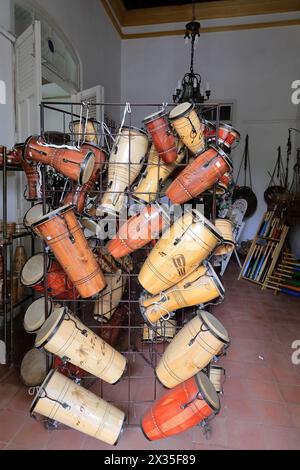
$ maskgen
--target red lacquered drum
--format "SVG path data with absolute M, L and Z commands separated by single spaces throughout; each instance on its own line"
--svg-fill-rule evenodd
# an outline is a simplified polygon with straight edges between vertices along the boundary
M 25 196 L 26 200 L 31 201 L 36 201 L 42 199 L 42 194 L 41 189 L 42 181 L 41 174 L 39 168 L 39 164 L 33 161 L 29 162 L 22 158 L 21 163 L 24 172 L 25 172 L 27 179 L 27 184 L 25 192 Z
M 132 217 L 125 223 L 120 228 L 114 240 L 110 240 L 107 246 L 109 252 L 116 258 L 122 257 L 148 244 L 152 240 L 157 238 L 163 229 L 169 222 L 169 218 L 163 207 L 156 203 L 144 207 L 140 213 Z
M 27 309 L 24 317 L 23 324 L 24 328 L 27 333 L 37 333 L 40 329 L 44 323 L 46 318 L 45 309 L 45 297 L 41 297 L 32 303 Z M 48 300 L 48 315 L 52 314 L 55 304 L 51 300 Z
M 83 212 L 87 196 L 93 189 L 95 185 L 99 178 L 107 157 L 107 154 L 105 150 L 92 143 L 85 143 L 81 145 L 81 149 L 85 149 L 90 150 L 94 153 L 95 157 L 95 163 L 94 168 L 92 174 L 90 178 L 86 183 L 81 186 L 79 185 L 72 191 L 67 194 L 63 201 L 63 205 L 73 203 L 75 206 L 77 212 L 81 213 Z
M 231 126 L 227 124 L 223 123 L 220 123 L 218 133 L 218 141 L 219 145 L 224 145 L 228 148 L 231 148 L 235 143 L 238 144 L 240 140 L 240 135 L 238 131 Z
M 166 163 L 170 163 L 174 162 L 177 158 L 177 153 L 175 137 L 170 129 L 167 117 L 167 114 L 165 110 L 160 111 L 146 117 L 143 121 L 144 124 L 151 137 L 160 158 Z
M 31 225 L 38 220 L 43 216 L 43 204 L 44 203 L 40 202 L 31 207 L 25 214 L 23 220 L 23 225 L 29 230 L 31 230 Z M 51 206 L 47 203 L 46 204 L 46 214 L 48 214 L 52 210 Z
M 26 141 L 24 147 L 24 157 L 26 161 L 33 161 L 52 166 L 55 170 L 71 180 L 76 182 L 81 185 L 86 183 L 90 178 L 94 168 L 95 156 L 91 150 L 84 149 L 82 150 L 75 147 L 67 146 L 56 146 L 48 144 L 45 141 L 42 136 L 31 136 Z
M 211 146 L 203 152 L 179 174 L 169 187 L 166 192 L 167 195 L 172 202 L 181 204 L 197 196 L 215 184 L 221 177 L 225 173 L 232 169 L 232 163 L 230 157 L 220 148 Z
M 206 139 L 206 141 L 211 143 L 211 142 L 215 140 L 216 132 L 216 126 L 211 122 L 207 120 L 203 119 L 201 120 L 203 127 L 203 132 L 204 136 Z
M 17 143 L 11 150 L 7 150 L 6 159 L 8 165 L 10 165 L 17 166 L 21 164 L 22 160 L 23 146 L 25 145 L 22 143 Z M 0 165 L 3 165 L 3 147 L 0 146 Z
M 142 430 L 146 438 L 151 441 L 169 437 L 176 434 L 183 432 L 199 423 L 205 419 L 219 412 L 220 408 L 220 401 L 212 383 L 204 373 L 200 372 L 198 374 L 177 386 L 172 390 L 167 392 L 157 401 L 153 404 L 151 408 L 142 419 Z
M 74 213 L 72 204 L 60 208 L 42 217 L 32 225 L 32 230 L 41 237 L 52 250 L 59 263 L 71 281 L 78 291 L 80 296 L 84 298 L 90 297 L 101 291 L 105 286 L 105 280 L 96 258 L 92 252 L 78 222 Z
M 61 266 L 54 260 L 48 257 L 47 262 L 47 279 L 48 295 L 57 299 L 68 300 L 80 297 L 77 291 L 73 286 L 71 281 L 69 280 Z M 44 292 L 44 257 L 43 253 L 38 253 L 28 259 L 21 272 L 21 282 L 24 286 L 33 288 L 38 292 Z

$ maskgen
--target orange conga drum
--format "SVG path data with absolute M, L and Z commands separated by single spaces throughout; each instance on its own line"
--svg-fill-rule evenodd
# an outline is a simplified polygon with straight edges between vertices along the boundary
M 24 197 L 29 201 L 37 201 L 42 199 L 42 180 L 40 171 L 39 167 L 39 163 L 33 161 L 29 162 L 22 157 L 21 162 L 22 167 L 27 179 L 27 185 L 25 190 Z
M 154 203 L 155 204 L 150 204 L 144 207 L 140 213 L 132 217 L 120 227 L 115 239 L 109 241 L 107 247 L 108 251 L 116 258 L 122 257 L 139 249 L 148 244 L 151 240 L 156 239 L 164 228 L 169 222 L 169 216 L 160 204 Z
M 159 400 L 154 403 L 149 411 L 143 416 L 141 425 L 144 436 L 151 441 L 169 437 L 173 435 L 181 433 L 198 424 L 209 417 L 217 414 L 220 409 L 220 401 L 212 383 L 204 373 L 200 372 L 198 374 L 175 387 L 174 389 L 166 392 Z
M 149 134 L 151 135 L 152 141 L 158 153 L 160 158 L 166 163 L 170 163 L 174 162 L 177 158 L 177 151 L 175 138 L 170 128 L 167 116 L 167 112 L 164 110 L 155 113 L 144 118 L 143 122 Z
M 49 297 L 54 297 L 58 299 L 67 300 L 75 299 L 79 297 L 78 291 L 74 287 L 72 283 L 68 278 L 58 262 L 47 256 L 47 289 Z M 38 292 L 44 292 L 45 285 L 44 284 L 44 257 L 43 253 L 39 253 L 29 258 L 25 264 L 21 272 L 21 283 L 26 287 L 31 287 Z
M 173 203 L 183 203 L 197 196 L 215 184 L 221 177 L 225 173 L 232 169 L 232 163 L 230 158 L 221 148 L 212 146 L 198 155 L 196 159 L 185 168 L 172 183 L 169 187 L 166 192 L 167 195 Z
M 82 298 L 90 297 L 101 291 L 105 286 L 105 279 L 96 258 L 91 250 L 74 213 L 72 205 L 66 205 L 42 217 L 32 225 L 33 231 L 39 235 L 52 250 L 59 263 L 77 290 Z
M 58 172 L 81 185 L 86 183 L 90 178 L 94 168 L 95 158 L 93 152 L 89 149 L 82 149 L 65 145 L 63 146 L 58 146 L 47 144 L 42 136 L 30 136 L 26 141 L 24 145 L 24 157 L 26 161 L 33 161 L 51 166 Z

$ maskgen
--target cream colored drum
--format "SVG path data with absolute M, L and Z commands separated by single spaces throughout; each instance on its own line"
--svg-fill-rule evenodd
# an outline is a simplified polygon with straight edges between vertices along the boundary
M 23 323 L 25 331 L 29 333 L 36 333 L 42 326 L 45 321 L 46 316 L 45 313 L 45 297 L 41 297 L 32 303 L 27 309 L 24 318 Z M 54 304 L 48 299 L 48 316 L 52 313 L 54 308 Z
M 46 321 L 43 326 L 39 331 L 36 338 L 35 347 L 40 348 L 44 348 L 48 351 L 94 375 L 109 383 L 114 384 L 120 379 L 124 372 L 126 367 L 126 359 L 122 355 L 89 329 L 65 307 L 56 307 L 51 315 Z
M 172 388 L 191 377 L 197 373 L 210 363 L 214 356 L 219 355 L 223 348 L 229 345 L 229 337 L 227 331 L 219 321 L 211 313 L 204 311 L 199 311 L 197 315 L 184 326 L 175 337 L 165 351 L 156 368 L 156 374 L 159 381 L 168 388 Z
M 72 121 L 69 123 L 69 127 L 75 138 L 75 141 L 78 141 L 78 137 L 81 142 L 98 143 L 98 135 L 101 131 L 100 127 L 100 123 L 91 119 L 83 119 L 81 123 L 79 120 Z
M 106 274 L 105 277 L 107 284 L 106 288 L 102 291 L 98 298 L 95 302 L 94 307 L 94 319 L 100 322 L 106 322 L 110 320 L 120 302 L 126 286 L 126 277 L 119 268 L 115 273 L 111 274 Z
M 146 169 L 134 191 L 133 196 L 134 199 L 147 203 L 155 201 L 159 195 L 162 185 L 167 179 L 172 172 L 176 169 L 183 159 L 185 155 L 185 146 L 180 140 L 176 139 L 177 155 L 177 160 L 173 163 L 164 163 L 159 157 L 159 155 L 154 145 L 152 144 L 149 154 Z
M 233 225 L 231 221 L 227 219 L 216 219 L 215 221 L 215 225 L 217 228 L 221 233 L 223 237 L 223 240 L 222 245 L 218 246 L 213 254 L 218 256 L 223 255 L 231 253 L 234 248 L 235 244 L 234 238 L 233 235 Z
M 101 216 L 105 213 L 109 213 L 113 214 L 118 213 L 122 210 L 124 203 L 126 190 L 128 190 L 140 172 L 142 167 L 143 161 L 148 149 L 148 138 L 146 133 L 140 129 L 130 127 L 123 127 L 119 132 L 114 143 L 109 159 L 108 176 L 108 183 L 107 190 L 103 196 L 100 204 L 97 208 L 96 216 Z
M 186 102 L 178 105 L 170 111 L 169 117 L 171 124 L 183 142 L 189 149 L 192 153 L 197 154 L 203 151 L 205 147 L 205 140 L 203 130 L 203 126 L 194 108 L 194 104 Z
M 162 322 L 158 321 L 153 327 L 154 328 L 149 327 L 146 323 L 143 326 L 143 333 L 142 342 L 149 343 L 156 343 L 171 342 L 174 337 L 176 333 L 177 321 L 172 319 Z
M 209 378 L 214 386 L 215 390 L 219 393 L 223 394 L 223 387 L 225 380 L 225 370 L 223 367 L 216 365 L 211 365 L 209 369 Z
M 40 385 L 44 380 L 47 375 L 47 356 L 45 352 L 32 348 L 25 355 L 21 363 L 20 372 L 20 377 L 22 381 L 26 386 L 33 387 Z
M 24 217 L 23 220 L 23 224 L 26 228 L 31 230 L 31 225 L 41 218 L 42 216 L 43 218 L 43 203 L 38 203 L 33 206 L 26 212 Z M 50 213 L 52 209 L 50 205 L 46 203 L 46 214 Z
M 191 210 L 184 213 L 169 229 L 165 230 L 162 236 L 150 253 L 143 265 L 138 278 L 141 285 L 149 292 L 154 295 L 169 288 L 196 269 L 203 260 L 206 259 L 215 248 L 222 240 L 222 236 L 216 227 L 212 224 L 199 212 L 195 210 Z
M 108 444 L 116 445 L 120 436 L 123 426 L 125 418 L 125 413 L 92 393 L 57 371 L 53 370 L 46 377 L 33 401 L 29 413 L 42 415 L 102 441 Z
M 168 318 L 172 312 L 178 309 L 210 302 L 215 299 L 223 299 L 225 294 L 224 286 L 210 263 L 206 262 L 205 265 L 200 266 L 186 277 L 169 289 L 153 297 L 141 297 L 140 302 L 141 311 L 145 321 L 154 324 L 161 318 Z

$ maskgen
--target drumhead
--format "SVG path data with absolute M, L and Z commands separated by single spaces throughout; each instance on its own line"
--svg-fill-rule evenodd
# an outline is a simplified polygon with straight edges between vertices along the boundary
M 230 170 L 233 170 L 233 163 L 231 157 L 223 150 L 219 147 L 218 146 L 210 145 L 209 148 L 213 148 L 223 159 L 228 165 Z
M 170 111 L 169 115 L 169 119 L 172 120 L 177 119 L 183 116 L 188 112 L 189 112 L 194 108 L 194 104 L 193 103 L 185 102 L 178 105 Z
M 31 404 L 30 409 L 30 413 L 31 415 L 34 411 L 34 409 L 39 399 L 46 389 L 47 386 L 51 379 L 54 374 L 54 373 L 58 373 L 55 369 L 51 369 L 48 374 L 44 379 L 44 380 L 41 384 L 38 391 Z
M 199 316 L 205 324 L 215 336 L 221 340 L 222 342 L 227 343 L 229 342 L 229 336 L 227 331 L 225 328 L 217 318 L 210 313 L 206 311 L 202 310 L 204 311 L 199 311 Z
M 193 209 L 192 208 L 191 213 L 196 216 L 197 219 L 200 219 L 207 228 L 221 241 L 223 240 L 223 238 L 222 234 L 217 228 L 214 224 L 212 224 L 208 219 L 207 220 L 203 214 L 195 209 Z M 186 212 L 190 212 L 189 210 Z
M 145 124 L 146 124 L 156 119 L 167 115 L 167 114 L 166 110 L 161 110 L 145 117 L 142 122 Z
M 64 319 L 65 309 L 64 307 L 55 307 L 54 310 L 44 323 L 38 332 L 35 343 L 35 348 L 41 348 L 46 345 L 48 341 L 52 338 L 63 319 Z
M 23 321 L 24 329 L 28 332 L 32 333 L 37 331 L 41 328 L 45 321 L 45 297 L 41 297 L 32 303 L 28 308 L 25 313 L 24 319 Z M 48 312 L 50 316 L 53 309 L 53 305 L 51 301 L 52 300 L 48 300 Z
M 220 409 L 220 400 L 215 388 L 210 380 L 204 373 L 200 372 L 195 376 L 195 378 L 196 382 L 202 397 L 206 402 L 214 411 L 218 412 Z
M 219 292 L 219 295 L 223 298 L 225 295 L 225 289 L 222 283 L 220 278 L 216 272 L 211 264 L 207 261 L 205 263 L 208 268 L 209 276 L 211 276 L 212 277 L 217 288 Z
M 29 287 L 33 286 L 38 283 L 41 282 L 44 276 L 44 253 L 39 253 L 29 258 L 25 264 L 22 269 L 20 278 L 21 282 L 24 286 Z M 47 271 L 49 270 L 51 263 L 49 256 L 47 259 Z
M 88 229 L 91 233 L 95 234 L 99 231 L 100 227 L 97 222 L 92 219 L 87 217 L 83 217 L 81 220 L 81 224 L 82 224 L 84 228 Z
M 88 151 L 85 157 L 81 167 L 79 179 L 79 184 L 82 185 L 86 183 L 90 178 L 94 169 L 95 161 L 95 156 L 93 152 L 92 151 Z
M 70 203 L 48 213 L 42 216 L 33 223 L 31 225 L 32 227 L 36 227 L 45 222 L 53 218 L 66 212 L 71 209 L 73 209 L 74 205 Z
M 37 203 L 28 210 L 25 214 L 23 220 L 23 224 L 25 227 L 30 228 L 34 222 L 35 222 L 42 217 L 43 217 L 43 203 Z M 46 214 L 47 214 L 51 211 L 51 207 L 47 202 L 46 204 Z
M 47 375 L 47 356 L 45 352 L 34 348 L 31 348 L 25 355 L 21 363 L 20 372 L 20 376 L 23 383 L 28 386 L 36 386 L 41 385 Z

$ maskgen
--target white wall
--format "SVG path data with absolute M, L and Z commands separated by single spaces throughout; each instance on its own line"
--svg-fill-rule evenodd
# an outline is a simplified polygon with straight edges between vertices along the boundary
M 265 208 L 263 193 L 269 181 L 266 170 L 272 170 L 275 163 L 276 149 L 280 144 L 285 152 L 288 127 L 296 125 L 297 107 L 291 103 L 291 82 L 299 77 L 299 46 L 300 26 L 293 27 L 273 28 L 203 34 L 197 44 L 195 70 L 202 73 L 204 83 L 209 80 L 212 91 L 212 99 L 219 100 L 236 99 L 236 126 L 242 134 L 242 139 L 249 133 L 250 151 L 252 166 L 253 188 L 259 199 L 259 208 L 245 228 L 244 239 L 254 236 L 258 222 Z M 132 40 L 125 40 L 122 44 L 122 97 L 124 101 L 151 103 L 155 102 L 172 101 L 172 94 L 178 81 L 189 68 L 190 46 L 186 46 L 181 36 L 162 37 Z M 243 151 L 243 140 L 234 154 L 235 171 L 237 170 Z M 136 125 L 140 125 L 145 112 L 142 108 L 136 112 Z

